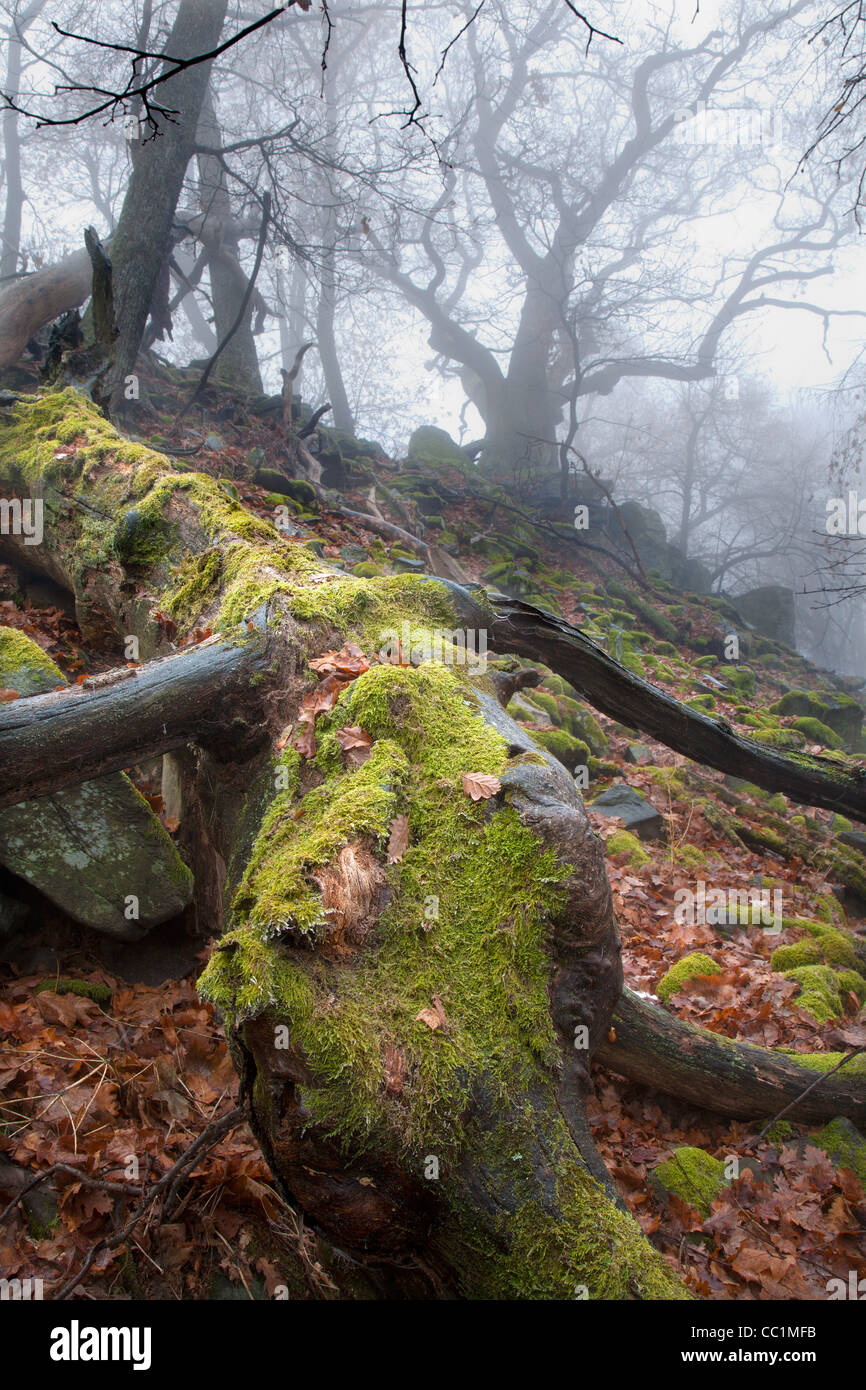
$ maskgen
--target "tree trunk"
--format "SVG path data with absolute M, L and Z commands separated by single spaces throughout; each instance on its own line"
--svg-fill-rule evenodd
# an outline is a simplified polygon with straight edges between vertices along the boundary
M 232 501 L 213 479 L 181 471 L 116 434 L 87 399 L 68 391 L 15 406 L 0 439 L 0 469 L 18 490 L 55 499 L 47 545 L 32 548 L 31 564 L 49 563 L 111 643 L 137 632 L 145 658 L 164 650 L 167 618 L 184 634 L 204 625 L 225 634 L 200 657 L 250 644 L 253 661 L 267 631 L 267 665 L 235 683 L 216 743 L 200 737 L 183 763 L 181 842 L 196 879 L 196 909 L 208 931 L 225 927 L 200 986 L 221 1009 L 255 1132 L 285 1194 L 341 1248 L 384 1269 L 393 1292 L 496 1297 L 678 1297 L 685 1291 L 617 1200 L 588 1134 L 583 1105 L 590 1059 L 604 1037 L 621 985 L 620 954 L 602 851 L 568 775 L 499 706 L 487 677 L 446 661 L 404 666 L 368 661 L 408 620 L 419 643 L 460 627 L 459 591 L 416 576 L 366 581 L 340 574 Z M 105 718 L 113 699 L 133 700 L 137 688 L 161 690 L 161 705 L 142 700 L 142 738 L 152 748 L 166 689 L 144 672 L 77 698 L 108 700 L 99 721 L 122 742 L 136 717 Z M 314 759 L 299 716 L 313 691 L 321 708 Z M 334 677 L 317 678 L 308 662 L 346 643 Z M 489 798 L 470 799 L 462 775 L 494 777 Z M 90 737 L 78 724 L 77 747 L 99 748 L 98 723 Z M 70 459 L 54 457 L 63 438 L 82 445 Z M 203 719 L 214 701 L 198 701 Z
M 225 339 L 237 320 L 248 282 L 239 260 L 238 240 L 233 231 L 232 209 L 223 164 L 218 156 L 198 154 L 200 204 L 204 217 L 200 237 L 208 252 L 208 265 L 214 314 L 214 329 L 219 343 Z M 216 378 L 260 395 L 263 390 L 252 326 L 252 302 L 243 318 L 217 363 Z M 222 138 L 212 95 L 206 91 L 199 121 L 197 139 L 200 144 L 210 149 L 220 149 Z
M 123 412 L 126 382 L 133 371 L 167 252 L 172 222 L 193 146 L 211 67 L 210 63 L 200 63 L 183 70 L 157 89 L 157 101 L 174 112 L 173 120 L 161 120 L 158 136 L 146 140 L 138 147 L 118 226 L 111 243 L 118 333 L 114 356 L 101 390 L 114 415 Z M 219 42 L 228 0 L 182 0 L 164 51 L 174 57 L 186 57 L 211 50 Z
M 33 333 L 67 310 L 79 307 L 90 295 L 92 270 L 88 252 L 83 249 L 64 258 L 60 262 L 17 280 L 0 295 L 0 371 L 17 363 Z
M 325 248 L 321 270 L 316 322 L 317 345 L 325 379 L 326 395 L 332 406 L 334 427 L 349 434 L 354 433 L 355 425 L 340 365 L 335 332 L 336 291 L 335 254 L 332 247 Z
M 557 318 L 557 303 L 544 284 L 530 284 L 527 290 L 503 388 L 489 400 L 485 421 L 487 432 L 479 463 L 481 470 L 492 477 L 513 482 L 530 491 L 533 483 L 557 469 L 556 435 L 562 406 L 549 387 L 548 370 Z
M 241 507 L 210 476 L 190 474 L 116 433 L 89 400 L 69 390 L 14 405 L 0 431 L 0 478 L 49 502 L 47 543 L 27 555 L 71 591 L 89 629 L 117 651 L 135 633 L 146 659 L 164 654 L 167 641 L 213 628 L 219 639 L 73 692 L 11 702 L 0 714 L 0 773 L 32 797 L 179 744 L 181 845 L 196 878 L 195 909 L 204 930 L 221 932 L 199 988 L 221 1010 L 251 1123 L 281 1190 L 334 1245 L 377 1273 L 388 1296 L 667 1298 L 686 1292 L 620 1203 L 590 1138 L 584 1101 L 592 1059 L 726 1114 L 768 1115 L 806 1090 L 812 1069 L 779 1054 L 722 1041 L 623 996 L 620 951 L 603 853 L 570 777 L 502 708 L 508 686 L 467 662 L 454 634 L 491 621 L 476 595 L 454 584 L 419 576 L 364 580 L 343 574 Z M 807 1119 L 843 1112 L 862 1119 L 862 1089 L 843 1074 L 822 1081 L 795 1111 Z M 526 647 L 529 616 L 550 646 L 547 616 L 523 606 L 493 631 L 498 649 Z M 552 662 L 572 680 L 574 640 L 559 633 Z

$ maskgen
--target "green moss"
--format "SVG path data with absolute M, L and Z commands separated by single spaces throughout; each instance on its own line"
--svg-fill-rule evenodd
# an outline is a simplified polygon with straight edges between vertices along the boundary
M 804 1054 L 788 1049 L 779 1049 L 787 1056 L 808 1070 L 826 1073 L 835 1069 L 843 1060 L 845 1054 L 841 1052 L 831 1052 Z M 845 1062 L 842 1072 L 845 1076 L 854 1076 L 866 1080 L 866 1054 L 859 1054 Z
M 677 962 L 663 975 L 656 987 L 656 994 L 665 1004 L 681 987 L 685 981 L 698 976 L 720 974 L 721 970 L 717 963 L 704 953 L 695 952 L 687 955 Z
M 677 863 L 687 868 L 698 869 L 705 867 L 709 861 L 709 856 L 697 846 L 687 843 L 678 846 L 675 851 L 675 858 Z
M 264 818 L 249 865 L 233 904 L 233 925 L 202 977 L 201 989 L 236 1022 L 267 1011 L 288 1020 L 316 1079 L 304 1098 L 319 1124 L 351 1145 L 363 1144 L 389 1122 L 398 1128 L 401 1142 L 439 1153 L 460 1140 L 458 1120 L 480 1075 L 509 1091 L 542 1063 L 553 1066 L 557 1051 L 547 1000 L 546 934 L 565 872 L 507 806 L 472 802 L 461 789 L 463 771 L 502 773 L 508 755 L 503 739 L 476 713 L 470 693 L 448 669 L 430 663 L 415 669 L 378 665 L 352 683 L 335 708 L 317 760 L 327 780 L 297 802 L 292 792 L 281 793 Z M 312 873 L 350 842 L 381 843 L 400 807 L 410 808 L 410 844 L 401 862 L 388 868 L 393 897 L 376 922 L 376 944 L 365 949 L 349 968 L 296 948 L 298 937 L 313 935 L 327 945 L 331 932 Z M 404 1107 L 390 1107 L 382 1099 L 382 1054 L 392 1043 L 403 1050 L 413 1082 Z M 371 757 L 356 771 L 344 771 L 334 732 L 344 724 L 359 724 L 375 740 Z M 415 1018 L 435 994 L 441 998 L 449 1019 L 449 1034 L 434 1033 Z M 424 905 L 435 895 L 438 915 L 428 922 Z
M 784 1120 L 776 1120 L 766 1131 L 765 1137 L 770 1144 L 781 1147 L 796 1137 L 797 1131 L 793 1124 Z
M 651 856 L 644 850 L 636 836 L 626 830 L 621 830 L 614 833 L 606 842 L 606 852 L 612 856 L 627 853 L 629 857 L 628 862 L 631 869 L 638 869 L 650 861 Z
M 774 728 L 764 725 L 754 735 L 755 741 L 774 748 L 791 749 L 802 749 L 806 741 L 804 735 L 795 728 Z
M 801 966 L 820 963 L 822 959 L 821 950 L 815 942 L 807 938 L 792 944 L 778 947 L 771 955 L 771 966 L 774 971 L 781 972 Z
M 809 1135 L 809 1142 L 826 1153 L 839 1168 L 847 1168 L 855 1173 L 862 1185 L 866 1188 L 866 1141 L 850 1121 L 838 1116 L 820 1130 Z
M 769 808 L 778 813 L 783 815 L 787 812 L 788 804 L 786 799 L 782 793 L 775 793 L 767 798 L 766 803 Z
M 708 692 L 693 696 L 683 702 L 689 707 L 703 711 L 714 710 L 716 707 L 716 701 L 713 695 Z
M 0 625 L 0 687 L 16 690 L 21 696 L 54 690 L 58 685 L 66 685 L 66 679 L 56 665 L 34 641 L 18 630 Z
M 533 731 L 533 737 L 572 773 L 578 765 L 587 766 L 590 755 L 588 744 L 561 729 L 548 730 L 538 729 Z
M 798 1007 L 810 1014 L 820 1022 L 826 1022 L 843 1014 L 843 1006 L 840 993 L 838 975 L 826 965 L 811 964 L 783 971 L 783 978 L 792 979 L 799 983 L 800 991 L 794 1001 Z
M 852 822 L 846 817 L 838 813 L 834 813 L 831 823 L 831 829 L 832 833 L 848 832 L 852 831 L 853 827 Z
M 747 667 L 741 667 L 730 665 L 724 665 L 718 668 L 719 677 L 734 687 L 740 694 L 748 696 L 754 695 L 756 686 L 756 679 L 754 671 Z
M 849 991 L 855 994 L 861 1003 L 866 1002 L 866 979 L 855 969 L 841 969 L 836 972 L 837 981 L 840 989 L 844 991 Z
M 816 942 L 826 963 L 862 971 L 866 969 L 856 949 L 854 939 L 842 929 L 823 922 L 783 919 L 783 924 L 802 926 Z
M 844 741 L 833 730 L 816 718 L 804 716 L 798 718 L 793 721 L 792 727 L 801 733 L 809 740 L 829 748 L 838 749 L 842 747 Z
M 709 1215 L 712 1203 L 722 1190 L 730 1181 L 725 1175 L 725 1164 L 700 1148 L 685 1146 L 676 1149 L 670 1159 L 653 1171 L 653 1182 L 665 1192 L 675 1194 L 691 1206 L 696 1207 L 704 1218 Z
M 67 977 L 61 977 L 55 979 L 45 980 L 36 987 L 35 993 L 50 992 L 60 995 L 71 994 L 91 999 L 105 1009 L 111 1005 L 113 998 L 113 991 L 108 985 Z
M 559 706 L 555 697 L 543 690 L 529 689 L 523 692 L 526 699 L 537 707 L 543 710 L 553 724 L 559 724 L 561 719 Z

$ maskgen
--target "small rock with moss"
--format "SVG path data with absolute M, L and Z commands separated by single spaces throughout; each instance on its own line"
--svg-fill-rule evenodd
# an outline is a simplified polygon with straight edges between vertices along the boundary
M 670 1159 L 656 1168 L 652 1174 L 652 1184 L 660 1194 L 676 1195 L 691 1206 L 696 1207 L 704 1218 L 709 1215 L 712 1203 L 730 1182 L 725 1172 L 725 1164 L 702 1149 L 690 1145 L 675 1149 Z
M 656 994 L 666 1004 L 687 980 L 708 975 L 721 974 L 721 967 L 705 953 L 695 952 L 687 955 L 670 968 L 663 976 L 656 987 Z

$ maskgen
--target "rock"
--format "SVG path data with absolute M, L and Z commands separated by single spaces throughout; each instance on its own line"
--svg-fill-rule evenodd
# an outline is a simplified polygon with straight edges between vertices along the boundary
M 276 470 L 267 468 L 259 468 L 254 475 L 254 482 L 268 491 L 289 497 L 306 507 L 315 505 L 317 499 L 315 491 L 311 484 L 302 479 L 291 479 Z
M 705 1219 L 709 1215 L 712 1202 L 730 1181 L 725 1174 L 725 1164 L 700 1148 L 686 1146 L 675 1149 L 670 1159 L 656 1168 L 651 1175 L 652 1186 L 662 1195 L 675 1194 L 690 1205 L 697 1208 Z
M 866 1139 L 848 1118 L 836 1117 L 821 1130 L 809 1135 L 809 1142 L 826 1153 L 836 1166 L 852 1169 L 866 1187 Z
M 660 839 L 664 838 L 664 829 L 663 818 L 641 794 L 624 782 L 619 782 L 604 791 L 590 803 L 590 809 L 598 812 L 605 816 L 623 820 L 627 829 L 631 830 L 644 840 Z
M 209 432 L 205 438 L 203 447 L 213 451 L 224 451 L 227 447 L 225 442 L 219 435 L 214 432 Z
M 844 831 L 838 835 L 838 839 L 843 843 L 856 850 L 862 854 L 866 855 L 866 834 L 855 831 Z
M 410 438 L 407 451 L 410 462 L 423 467 L 450 465 L 464 470 L 473 464 L 470 455 L 458 445 L 445 430 L 434 426 L 421 426 L 413 432 Z
M 625 755 L 625 761 L 635 765 L 643 765 L 652 764 L 653 760 L 653 754 L 646 744 L 639 743 L 632 743 L 628 745 Z
M 340 550 L 341 559 L 345 565 L 351 566 L 363 563 L 369 559 L 369 553 L 361 545 L 351 543 L 342 546 Z
M 114 774 L 6 809 L 0 827 L 0 863 L 39 890 L 76 921 L 117 938 L 135 941 L 154 925 L 180 913 L 192 898 L 193 878 L 161 824 L 124 774 Z
M 192 900 L 193 876 L 150 807 L 123 773 L 116 773 L 5 809 L 0 826 L 0 864 L 33 886 L 76 921 L 118 939 L 136 940 L 154 925 L 178 914 Z M 66 683 L 61 672 L 27 636 L 0 627 L 0 685 L 13 686 L 25 697 Z
M 765 585 L 735 597 L 734 602 L 742 617 L 759 632 L 791 648 L 795 647 L 795 614 L 793 589 L 780 585 Z
M 424 572 L 426 568 L 423 560 L 401 556 L 393 559 L 393 568 L 399 573 L 417 573 Z

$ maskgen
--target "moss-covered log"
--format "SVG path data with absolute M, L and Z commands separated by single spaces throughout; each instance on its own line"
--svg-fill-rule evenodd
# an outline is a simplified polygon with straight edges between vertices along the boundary
M 861 1126 L 866 1120 L 866 1057 L 857 1055 L 811 1090 L 815 1081 L 839 1062 L 843 1054 L 826 1053 L 797 1056 L 755 1047 L 694 1026 L 676 1018 L 626 989 L 614 1011 L 612 1037 L 604 1036 L 596 1055 L 598 1060 L 615 1072 L 708 1110 L 741 1119 L 769 1119 L 796 1101 L 786 1118 L 807 1123 L 845 1116 Z
M 88 401 L 69 391 L 16 405 L 0 428 L 0 479 L 46 501 L 46 540 L 26 557 L 72 591 L 84 630 L 121 656 L 126 637 L 137 634 L 144 659 L 165 654 L 166 640 L 209 627 L 227 642 L 255 640 L 254 616 L 261 615 L 268 633 L 268 658 L 233 704 L 232 738 L 216 749 L 195 741 L 181 757 L 181 841 L 196 876 L 196 908 L 207 930 L 223 929 L 200 988 L 221 1009 L 255 1131 L 285 1193 L 342 1249 L 381 1268 L 391 1292 L 507 1297 L 678 1297 L 683 1286 L 616 1200 L 588 1136 L 583 1104 L 589 1061 L 605 1035 L 623 977 L 602 850 L 567 773 L 503 712 L 488 674 L 467 668 L 463 649 L 444 640 L 462 621 L 449 586 L 408 575 L 372 580 L 344 575 L 245 510 L 215 480 L 189 472 L 115 432 Z M 412 659 L 399 665 L 376 654 L 407 623 Z M 441 659 L 415 654 L 436 633 Z M 317 669 L 310 662 L 342 649 L 342 656 Z

